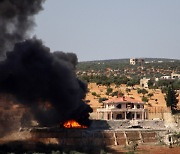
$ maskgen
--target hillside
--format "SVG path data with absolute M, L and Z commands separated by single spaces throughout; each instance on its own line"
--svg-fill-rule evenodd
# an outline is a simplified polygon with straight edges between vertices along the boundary
M 114 85 L 109 86 L 114 90 L 108 95 L 106 94 L 107 90 L 107 86 L 97 85 L 94 83 L 89 83 L 88 85 L 89 91 L 86 96 L 86 100 L 91 107 L 93 108 L 94 112 L 96 112 L 97 107 L 98 108 L 102 108 L 103 107 L 103 103 L 98 101 L 101 98 L 105 98 L 110 99 L 112 98 L 111 94 L 116 91 L 122 92 L 124 95 L 125 96 L 133 98 L 136 100 L 142 101 L 143 94 L 138 94 L 137 89 L 139 88 L 143 88 L 139 85 L 136 85 L 132 90 L 132 88 L 125 85 L 122 85 L 118 87 Z M 145 107 L 146 108 L 151 112 L 155 113 L 158 112 L 164 112 L 168 111 L 168 108 L 166 107 L 165 94 L 160 91 L 162 90 L 158 89 L 148 89 L 146 90 L 149 92 L 144 96 L 148 98 L 148 102 L 146 102 Z M 180 91 L 178 91 L 179 96 L 178 97 L 179 102 L 178 105 L 179 110 L 180 108 Z M 154 93 L 153 94 L 152 98 L 148 96 L 148 93 Z M 96 114 L 94 113 L 91 117 L 94 118 L 96 118 Z M 127 93 L 126 88 L 130 88 L 131 89 L 129 93 L 128 91 Z M 96 96 L 93 94 L 96 93 Z M 115 96 L 113 97 L 118 97 L 116 96 Z
M 130 65 L 129 64 L 129 59 L 127 58 L 123 59 L 117 59 L 101 60 L 91 61 L 79 62 L 77 66 L 77 70 L 85 71 L 89 69 L 91 69 L 96 70 L 109 68 L 114 69 L 118 69 L 124 67 L 134 67 Z M 162 64 L 166 63 L 171 66 L 173 65 L 180 64 L 180 60 L 176 59 L 157 58 L 143 58 L 145 62 L 145 66 L 146 64 L 147 66 L 151 64 L 151 65 L 156 67 L 157 65 L 157 64 L 161 66 Z

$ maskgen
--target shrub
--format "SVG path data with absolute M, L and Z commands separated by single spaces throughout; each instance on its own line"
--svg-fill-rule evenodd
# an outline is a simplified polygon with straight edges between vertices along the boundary
M 100 94 L 95 95 L 98 97 L 100 97 Z
M 111 88 L 107 88 L 107 90 L 106 94 L 108 95 L 114 90 Z
M 102 103 L 104 101 L 108 100 L 108 99 L 104 97 L 100 97 L 99 99 L 99 103 Z
M 96 92 L 94 92 L 90 93 L 94 96 L 97 96 Z
M 137 90 L 138 95 L 139 94 L 141 93 L 141 89 L 139 87 Z
M 161 89 L 162 94 L 163 93 L 167 93 L 168 89 L 168 87 L 164 87 L 162 88 Z
M 142 97 L 142 101 L 144 102 L 148 102 L 149 101 L 147 97 Z
M 149 92 L 147 90 L 143 88 L 141 91 L 141 92 L 143 95 L 143 96 L 147 93 Z
M 114 97 L 114 96 L 118 96 L 118 91 L 114 91 L 116 92 L 112 92 L 111 96 Z M 120 93 L 124 95 L 122 92 Z
M 151 97 L 155 95 L 153 93 L 149 93 L 147 96 L 151 98 Z

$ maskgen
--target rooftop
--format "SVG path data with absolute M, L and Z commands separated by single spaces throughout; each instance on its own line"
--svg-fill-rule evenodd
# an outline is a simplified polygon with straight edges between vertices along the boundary
M 133 99 L 129 97 L 117 97 L 119 98 L 114 98 L 104 101 L 103 103 L 107 104 L 110 103 L 132 103 L 145 104 L 145 102 L 139 100 Z

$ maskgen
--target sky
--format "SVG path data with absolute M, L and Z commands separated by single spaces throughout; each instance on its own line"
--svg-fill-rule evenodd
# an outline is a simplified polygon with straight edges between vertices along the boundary
M 50 48 L 52 52 L 56 51 L 73 52 L 77 54 L 79 61 L 103 60 L 110 59 L 135 58 L 171 58 L 180 59 L 180 0 L 46 0 L 44 6 L 44 10 L 39 13 L 35 18 L 36 22 L 36 26 L 31 36 L 35 35 L 38 38 L 43 40 L 44 44 Z

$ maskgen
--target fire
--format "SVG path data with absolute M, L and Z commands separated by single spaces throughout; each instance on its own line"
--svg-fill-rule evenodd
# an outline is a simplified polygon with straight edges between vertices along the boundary
M 65 128 L 87 128 L 87 126 L 81 125 L 76 121 L 74 120 L 70 120 L 64 123 L 64 125 Z

